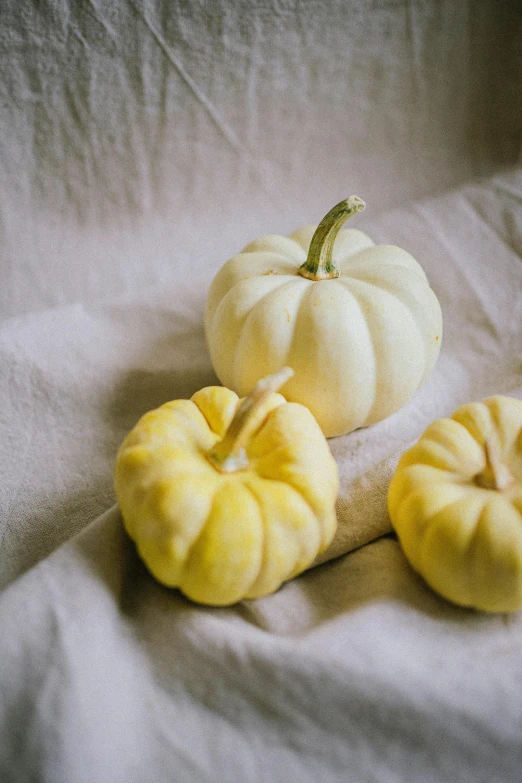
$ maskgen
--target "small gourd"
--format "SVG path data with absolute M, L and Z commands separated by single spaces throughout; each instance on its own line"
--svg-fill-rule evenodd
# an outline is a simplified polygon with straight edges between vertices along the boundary
M 429 426 L 416 444 L 402 455 L 389 488 L 388 503 L 390 517 L 406 556 L 412 566 L 435 591 L 456 604 L 492 612 L 506 612 L 522 609 L 522 400 L 496 395 L 479 403 L 463 404 L 450 418 L 442 418 Z
M 442 335 L 441 307 L 421 267 L 408 252 L 392 245 L 377 245 L 361 230 L 339 230 L 346 220 L 366 205 L 355 195 L 333 207 L 317 227 L 304 227 L 288 237 L 272 235 L 254 241 L 222 267 L 214 279 L 206 303 L 205 328 L 208 347 L 216 374 L 224 385 L 244 396 L 260 378 L 287 364 L 294 368 L 294 375 L 281 391 L 285 397 L 309 407 L 327 437 L 337 436 L 384 419 L 402 407 L 429 375 L 439 355 Z
M 338 492 L 338 469 L 322 432 L 309 410 L 302 405 L 288 402 L 274 390 L 289 379 L 292 371 L 287 368 L 259 382 L 250 396 L 241 401 L 233 391 L 222 387 L 206 387 L 189 399 L 174 400 L 144 415 L 125 439 L 118 452 L 115 470 L 115 490 L 126 530 L 136 543 L 140 555 L 152 574 L 165 585 L 178 588 L 190 599 L 208 605 L 230 605 L 244 598 L 256 598 L 276 591 L 282 583 L 305 570 L 332 540 L 337 526 L 335 503 Z

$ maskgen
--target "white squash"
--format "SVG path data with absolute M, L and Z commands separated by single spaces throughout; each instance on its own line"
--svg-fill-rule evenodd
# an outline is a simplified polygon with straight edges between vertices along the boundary
M 429 375 L 439 355 L 442 333 L 441 307 L 420 265 L 408 252 L 392 245 L 377 245 L 361 230 L 339 230 L 348 217 L 364 208 L 364 202 L 355 195 L 334 207 L 317 227 L 304 227 L 288 237 L 269 235 L 253 242 L 223 266 L 214 279 L 208 295 L 205 319 L 206 338 L 215 371 L 222 384 L 244 397 L 258 380 L 290 364 L 295 373 L 280 392 L 288 399 L 309 407 L 327 437 L 337 436 L 384 419 L 402 407 Z

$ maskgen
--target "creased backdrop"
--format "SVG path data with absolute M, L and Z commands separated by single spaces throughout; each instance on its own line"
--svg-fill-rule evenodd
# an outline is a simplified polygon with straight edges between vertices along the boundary
M 162 281 L 166 276 L 187 277 L 189 264 L 195 272 L 214 268 L 254 237 L 268 232 L 287 233 L 297 225 L 318 221 L 331 205 L 355 192 L 370 204 L 359 225 L 370 224 L 375 214 L 416 197 L 433 194 L 517 162 L 522 128 L 519 94 L 522 63 L 519 3 L 514 0 L 361 0 L 187 0 L 37 0 L 3 0 L 0 6 L 0 231 L 2 268 L 0 311 L 4 316 L 76 301 L 96 301 L 103 296 Z
M 435 596 L 411 571 L 390 531 L 385 502 L 387 486 L 399 455 L 430 422 L 465 402 L 498 392 L 522 397 L 522 10 L 517 2 L 435 0 L 143 2 L 136 0 L 3 0 L 0 7 L 0 775 L 1 783 L 172 783 L 424 781 L 516 781 L 522 768 L 522 616 L 487 616 L 455 608 Z M 146 410 L 215 382 L 202 332 L 203 305 L 210 281 L 220 264 L 258 234 L 285 232 L 320 219 L 334 203 L 354 192 L 368 202 L 367 210 L 355 220 L 378 241 L 399 244 L 420 260 L 441 302 L 445 327 L 441 356 L 434 373 L 408 406 L 384 422 L 330 442 L 341 472 L 340 532 L 328 557 L 351 552 L 304 574 L 268 598 L 217 611 L 198 607 L 153 582 L 123 532 L 111 485 L 115 452 L 125 433 Z

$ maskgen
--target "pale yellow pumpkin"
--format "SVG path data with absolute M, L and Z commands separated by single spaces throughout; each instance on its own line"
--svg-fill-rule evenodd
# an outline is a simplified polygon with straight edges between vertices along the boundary
M 289 363 L 296 373 L 281 391 L 287 399 L 309 407 L 328 438 L 380 421 L 402 407 L 429 375 L 439 354 L 442 335 L 442 318 L 439 304 L 420 265 L 408 252 L 392 245 L 375 245 L 367 235 L 357 230 L 338 230 L 348 217 L 363 208 L 364 203 L 354 195 L 331 210 L 318 227 L 301 228 L 289 237 L 267 236 L 252 243 L 223 266 L 212 283 L 207 302 L 205 321 L 206 338 L 214 368 L 222 383 L 242 396 L 262 377 Z
M 335 503 L 338 491 L 338 470 L 323 434 L 308 408 L 288 401 L 272 391 L 292 373 L 287 369 L 259 383 L 251 396 L 241 402 L 234 392 L 222 387 L 208 387 L 197 392 L 190 400 L 174 400 L 144 415 L 124 441 L 118 453 L 115 470 L 115 490 L 125 526 L 150 572 L 163 584 L 177 588 L 194 601 L 211 605 L 226 605 L 271 593 L 312 564 L 317 555 L 326 549 L 336 530 Z
M 497 396 L 461 407 L 449 418 L 443 418 L 430 425 L 417 443 L 402 456 L 389 488 L 388 503 L 390 517 L 407 559 L 435 591 L 454 603 L 487 611 L 512 611 L 522 608 L 522 401 L 514 398 Z

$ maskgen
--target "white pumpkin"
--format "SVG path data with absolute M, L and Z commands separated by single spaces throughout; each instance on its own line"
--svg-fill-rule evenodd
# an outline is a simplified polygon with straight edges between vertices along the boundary
M 376 245 L 364 232 L 350 229 L 339 231 L 346 219 L 364 208 L 364 202 L 354 195 L 333 208 L 317 227 L 304 227 L 288 237 L 269 235 L 253 242 L 223 266 L 214 279 L 208 295 L 205 320 L 206 337 L 215 372 L 224 385 L 244 397 L 258 380 L 290 364 L 295 373 L 280 392 L 290 401 L 300 402 L 310 409 L 328 438 L 383 420 L 403 406 L 426 379 L 439 355 L 442 333 L 441 307 L 420 265 L 408 252 L 392 245 Z

